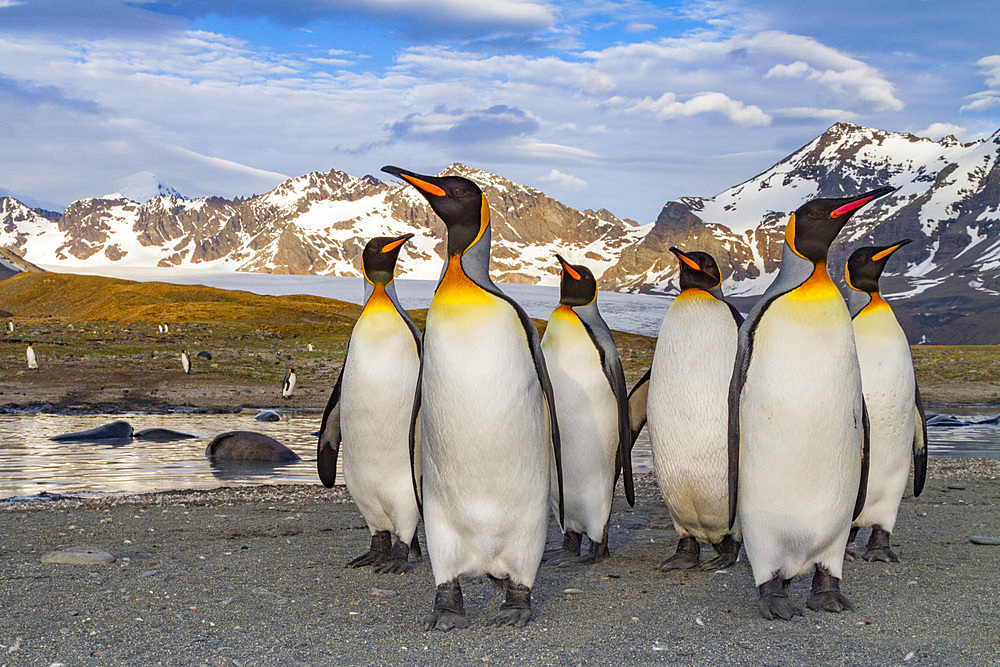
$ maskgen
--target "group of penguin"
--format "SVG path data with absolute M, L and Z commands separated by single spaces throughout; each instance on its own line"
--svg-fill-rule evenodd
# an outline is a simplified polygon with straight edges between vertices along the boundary
M 437 593 L 424 630 L 467 627 L 460 582 L 462 575 L 487 575 L 505 595 L 492 625 L 526 625 L 531 615 L 531 591 L 541 560 L 560 567 L 608 558 L 608 524 L 614 490 L 621 476 L 627 502 L 634 504 L 630 453 L 639 431 L 648 420 L 656 478 L 680 539 L 675 553 L 660 564 L 661 570 L 724 568 L 736 562 L 742 546 L 751 565 L 763 616 L 788 620 L 802 611 L 787 598 L 791 578 L 814 572 L 808 607 L 837 612 L 852 607 L 839 588 L 844 556 L 860 526 L 872 533 L 863 557 L 869 560 L 898 560 L 889 542 L 913 457 L 915 495 L 920 493 L 926 472 L 926 427 L 906 339 L 877 285 L 888 258 L 906 243 L 857 249 L 847 263 L 848 305 L 831 279 L 826 266 L 830 244 L 858 208 L 892 190 L 888 187 L 844 199 L 814 199 L 798 208 L 787 223 L 780 274 L 745 319 L 722 296 L 720 268 L 708 253 L 670 248 L 680 264 L 680 293 L 664 317 L 650 370 L 629 393 L 611 332 L 597 309 L 597 283 L 590 269 L 555 256 L 561 267 L 561 296 L 541 339 L 523 309 L 494 284 L 489 275 L 491 233 L 489 203 L 476 182 L 457 176 L 428 176 L 388 165 L 382 169 L 416 188 L 447 226 L 447 258 L 421 333 L 399 303 L 393 282 L 397 256 L 411 235 L 372 238 L 363 250 L 364 308 L 354 328 L 319 430 L 318 473 L 326 487 L 334 484 L 342 449 L 344 479 L 371 532 L 370 549 L 348 565 L 403 573 L 409 559 L 422 559 L 416 528 L 422 517 Z M 556 516 L 564 536 L 561 548 L 544 552 L 549 510 Z M 718 556 L 700 563 L 700 542 L 711 545 Z

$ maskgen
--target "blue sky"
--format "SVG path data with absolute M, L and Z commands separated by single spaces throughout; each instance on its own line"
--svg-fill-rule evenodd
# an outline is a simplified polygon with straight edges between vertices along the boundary
M 458 160 L 539 189 L 576 208 L 602 208 L 643 223 L 654 219 L 665 201 L 685 195 L 710 196 L 761 171 L 839 121 L 939 138 L 951 133 L 968 142 L 1000 129 L 1000 13 L 994 0 L 947 3 L 930 0 L 803 2 L 796 0 L 695 2 L 476 0 L 337 0 L 214 2 L 203 0 L 0 0 L 0 190 L 52 207 L 113 191 L 117 180 L 148 169 L 187 196 L 252 194 L 266 191 L 287 177 L 335 168 L 360 176 L 389 163 L 432 173 Z

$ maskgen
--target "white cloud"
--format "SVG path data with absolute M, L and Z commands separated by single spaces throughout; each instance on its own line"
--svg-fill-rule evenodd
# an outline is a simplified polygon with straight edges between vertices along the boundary
M 660 121 L 712 112 L 719 113 L 729 118 L 732 122 L 742 125 L 766 125 L 770 123 L 771 118 L 756 105 L 747 105 L 718 92 L 708 92 L 699 94 L 684 102 L 678 102 L 674 93 L 668 92 L 655 99 L 647 97 L 627 107 L 627 111 L 652 111 Z
M 828 109 L 811 107 L 789 107 L 775 109 L 771 112 L 774 116 L 786 118 L 811 118 L 836 121 L 852 121 L 857 118 L 857 114 L 848 110 L 832 108 Z
M 957 137 L 962 137 L 968 132 L 967 128 L 950 123 L 937 122 L 930 124 L 927 128 L 915 132 L 916 136 L 926 137 L 937 140 L 948 135 L 953 135 Z
M 1000 105 L 1000 55 L 992 55 L 979 59 L 976 63 L 985 77 L 985 81 L 989 89 L 967 96 L 972 101 L 960 107 L 960 111 L 983 111 Z
M 537 179 L 543 182 L 550 183 L 559 188 L 564 190 L 577 192 L 585 190 L 589 187 L 586 181 L 575 176 L 561 172 L 554 168 L 546 175 L 542 176 Z
M 636 33 L 640 33 L 655 29 L 656 27 L 655 25 L 647 23 L 632 22 L 628 24 L 625 28 L 627 32 L 635 34 Z

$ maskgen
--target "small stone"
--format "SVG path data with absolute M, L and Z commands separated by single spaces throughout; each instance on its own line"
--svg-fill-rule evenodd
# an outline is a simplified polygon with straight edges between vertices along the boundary
M 1000 538 L 984 536 L 974 536 L 970 537 L 971 544 L 984 545 L 1000 545 Z
M 701 617 L 696 617 L 695 621 L 697 625 L 702 626 L 706 625 Z
M 105 565 L 114 563 L 116 559 L 112 554 L 96 549 L 86 548 L 81 549 L 71 549 L 47 553 L 41 557 L 41 563 L 49 563 L 83 565 Z
M 576 588 L 568 588 L 563 591 L 564 594 L 571 595 L 578 595 L 584 592 L 582 589 Z
M 967 488 L 967 484 L 962 482 L 958 482 L 949 484 L 947 488 L 951 490 L 963 490 Z
M 144 577 L 150 577 L 155 575 L 158 574 L 158 570 L 149 570 L 141 573 L 140 577 L 146 578 Z
M 377 596 L 391 597 L 398 595 L 398 591 L 386 589 L 381 589 L 376 587 L 372 589 L 372 593 Z
M 907 662 L 912 660 L 916 655 L 915 651 L 911 651 L 906 654 L 904 658 L 904 662 Z

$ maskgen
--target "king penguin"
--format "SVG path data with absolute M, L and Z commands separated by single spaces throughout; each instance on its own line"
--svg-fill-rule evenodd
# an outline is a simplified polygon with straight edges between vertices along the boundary
M 625 380 L 619 356 L 609 328 L 601 316 L 597 304 L 597 284 L 592 272 L 584 265 L 572 265 L 556 254 L 561 267 L 560 305 L 551 314 L 541 344 L 557 407 L 563 456 L 564 497 L 563 548 L 545 554 L 547 563 L 558 566 L 591 563 L 608 558 L 608 527 L 614 490 L 619 472 L 623 472 L 626 498 L 630 505 L 635 505 L 630 455 L 632 445 Z M 551 472 L 549 501 L 554 513 L 558 515 L 559 490 L 554 465 Z M 581 556 L 580 549 L 583 533 L 589 538 L 589 551 Z
M 409 445 L 412 407 L 420 368 L 421 337 L 418 329 L 397 300 L 394 283 L 394 270 L 401 247 L 413 234 L 406 234 L 397 238 L 379 237 L 370 240 L 361 255 L 364 278 L 364 306 L 349 339 L 342 368 L 324 412 L 318 444 L 318 471 L 322 483 L 330 489 L 335 484 L 338 454 L 343 446 L 343 468 L 345 482 L 371 533 L 370 551 L 348 562 L 349 567 L 375 566 L 376 571 L 390 573 L 404 572 L 411 550 L 416 560 L 421 558 L 417 534 L 419 511 L 412 478 Z
M 183 371 L 186 374 L 190 374 L 191 370 L 191 361 L 186 349 L 182 350 L 180 359 Z
M 728 454 L 730 526 L 739 514 L 745 547 L 759 594 L 759 608 L 764 617 L 788 619 L 802 611 L 788 601 L 787 588 L 792 578 L 814 571 L 808 607 L 836 612 L 853 608 L 840 589 L 844 551 L 851 523 L 864 505 L 867 472 L 868 426 L 862 393 L 860 370 L 848 308 L 826 269 L 830 244 L 859 207 L 894 190 L 883 187 L 856 197 L 810 200 L 798 208 L 787 222 L 780 272 L 742 324 L 729 394 Z
M 730 529 L 728 511 L 728 390 L 737 349 L 738 331 L 744 317 L 724 299 L 720 269 L 711 254 L 699 251 L 686 252 L 670 247 L 680 264 L 679 281 L 681 290 L 663 318 L 650 370 L 631 391 L 633 405 L 637 396 L 646 396 L 644 406 L 640 397 L 638 409 L 648 417 L 655 475 L 679 537 L 676 553 L 661 562 L 658 568 L 665 571 L 694 568 L 700 565 L 700 541 L 713 545 L 718 557 L 701 564 L 701 569 L 722 569 L 736 563 L 741 541 L 738 523 Z
M 284 379 L 281 393 L 283 398 L 290 398 L 294 395 L 296 383 L 296 373 L 294 368 L 289 368 Z
M 531 617 L 530 594 L 543 552 L 547 526 L 550 456 L 552 447 L 561 492 L 560 443 L 553 393 L 536 329 L 521 307 L 501 291 L 488 276 L 491 239 L 490 206 L 478 185 L 467 178 L 426 176 L 388 165 L 382 170 L 401 178 L 420 192 L 447 227 L 446 263 L 427 314 L 421 372 L 413 412 L 420 425 L 420 439 L 413 438 L 414 466 L 417 487 L 421 494 L 428 549 L 437 588 L 433 610 L 425 617 L 424 628 L 444 631 L 468 625 L 459 581 L 462 574 L 489 575 L 505 594 L 505 599 L 491 624 L 525 626 Z
M 913 368 L 909 344 L 889 305 L 880 295 L 879 279 L 890 256 L 912 240 L 907 239 L 888 246 L 859 248 L 852 253 L 846 265 L 845 278 L 849 287 L 848 304 L 851 313 L 865 399 L 870 421 L 870 457 L 867 495 L 864 508 L 853 524 L 848 544 L 852 545 L 859 527 L 870 527 L 871 533 L 863 558 L 869 561 L 898 562 L 898 555 L 891 549 L 890 540 L 909 473 L 911 455 L 914 469 L 913 494 L 919 496 L 924 486 L 927 463 L 926 419 Z
M 37 358 L 36 354 L 33 348 L 33 343 L 29 343 L 26 350 L 26 355 L 27 365 L 29 369 L 38 369 L 38 365 Z

